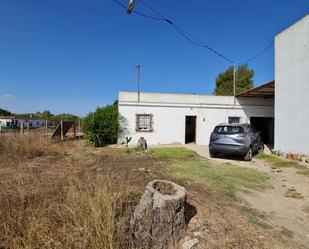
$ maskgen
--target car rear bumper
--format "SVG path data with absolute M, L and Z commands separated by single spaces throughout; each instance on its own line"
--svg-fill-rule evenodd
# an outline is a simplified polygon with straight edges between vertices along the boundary
M 225 144 L 210 144 L 209 147 L 209 149 L 212 154 L 217 153 L 230 154 L 243 155 L 243 156 L 247 154 L 249 147 L 245 145 L 237 145 L 229 144 L 231 145 Z

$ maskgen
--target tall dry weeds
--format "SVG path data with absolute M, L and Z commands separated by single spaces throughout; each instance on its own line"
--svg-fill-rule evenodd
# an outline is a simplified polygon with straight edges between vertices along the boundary
M 57 157 L 58 153 L 63 154 L 66 149 L 60 144 L 51 144 L 47 140 L 29 136 L 27 137 L 15 137 L 11 140 L 7 137 L 1 137 L 0 172 L 0 247 L 13 249 L 18 248 L 85 248 L 97 249 L 108 248 L 112 249 L 125 248 L 130 248 L 130 241 L 127 231 L 129 217 L 133 206 L 132 189 L 127 179 L 120 179 L 117 174 L 107 173 L 103 174 L 100 169 L 104 168 L 104 164 L 111 163 L 107 157 L 102 158 L 72 161 L 64 157 Z
M 26 134 L 22 135 L 18 133 L 10 133 L 8 134 L 0 134 L 0 158 L 2 159 L 6 158 L 12 161 L 19 161 L 35 157 L 47 155 L 59 155 L 63 154 L 63 145 L 59 144 L 51 143 L 50 137 L 35 133 Z

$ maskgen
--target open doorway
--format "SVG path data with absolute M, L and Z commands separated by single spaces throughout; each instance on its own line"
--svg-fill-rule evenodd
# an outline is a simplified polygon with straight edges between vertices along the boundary
M 185 119 L 185 143 L 195 143 L 196 141 L 196 116 L 186 116 Z
M 251 117 L 250 120 L 251 125 L 255 128 L 255 130 L 260 132 L 261 134 L 261 138 L 263 143 L 268 145 L 273 146 L 274 144 L 274 118 L 270 117 Z

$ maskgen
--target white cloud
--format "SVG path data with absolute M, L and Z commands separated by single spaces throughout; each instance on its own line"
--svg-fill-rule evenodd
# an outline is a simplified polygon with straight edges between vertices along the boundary
M 2 97 L 5 99 L 12 99 L 14 96 L 11 94 L 4 94 Z

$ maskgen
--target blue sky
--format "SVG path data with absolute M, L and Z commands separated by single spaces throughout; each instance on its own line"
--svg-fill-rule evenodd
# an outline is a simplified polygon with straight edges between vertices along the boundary
M 113 102 L 119 91 L 136 91 L 136 73 L 131 63 L 138 63 L 142 65 L 141 84 L 141 91 L 180 93 L 191 93 L 212 94 L 215 77 L 229 66 L 228 63 L 205 49 L 194 46 L 183 38 L 170 26 L 165 23 L 147 19 L 134 15 L 129 15 L 112 0 L 0 0 L 0 107 L 16 112 L 31 112 L 49 110 L 54 113 L 68 112 L 79 115 L 83 115 L 99 106 Z M 163 14 L 169 17 L 185 29 L 209 45 L 236 61 L 242 61 L 254 55 L 270 43 L 275 35 L 309 13 L 309 0 L 256 0 L 219 0 L 215 1 L 197 0 L 191 1 L 159 0 L 143 0 Z M 274 79 L 274 48 L 248 65 L 255 70 L 255 84 L 258 85 Z M 136 9 L 145 13 L 154 15 L 137 1 Z M 120 0 L 127 5 L 128 0 Z

